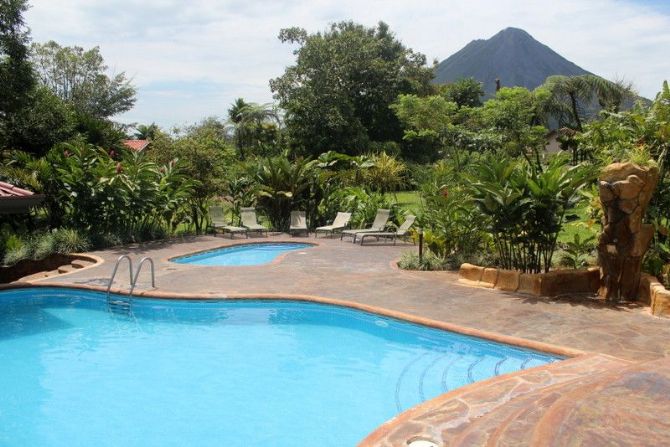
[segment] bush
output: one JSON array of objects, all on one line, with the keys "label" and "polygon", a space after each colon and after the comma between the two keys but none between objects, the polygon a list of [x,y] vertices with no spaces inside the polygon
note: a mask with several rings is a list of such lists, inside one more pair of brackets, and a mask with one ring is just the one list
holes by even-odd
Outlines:
[{"label": "bush", "polygon": [[40,260],[57,253],[66,254],[85,251],[91,247],[87,237],[73,229],[58,229],[50,232],[39,233],[33,236],[24,239],[16,235],[12,235],[6,240],[5,245],[6,251],[3,260],[4,265],[13,265],[24,260]]},{"label": "bush", "polygon": [[11,266],[23,260],[30,259],[31,255],[28,245],[23,245],[6,250],[6,252],[2,263],[6,266]]},{"label": "bush", "polygon": [[53,232],[53,237],[55,245],[53,250],[57,253],[66,254],[84,252],[91,248],[91,244],[88,238],[76,230],[74,229],[60,229]]},{"label": "bush", "polygon": [[472,191],[474,199],[484,219],[487,231],[493,236],[499,267],[531,273],[547,272],[551,268],[553,256],[557,246],[557,238],[563,226],[566,214],[570,209],[574,208],[582,197],[579,193],[583,186],[593,178],[592,171],[581,165],[572,167],[566,166],[564,157],[557,157],[542,170],[522,161],[492,156],[477,165],[477,174],[472,180]]},{"label": "bush", "polygon": [[398,262],[398,266],[402,269],[409,270],[434,271],[435,270],[445,270],[447,266],[442,258],[429,251],[428,251],[423,254],[421,261],[418,254],[414,252],[404,252]]},{"label": "bush", "polygon": [[44,259],[52,254],[57,252],[56,247],[56,239],[53,233],[47,232],[42,234],[38,235],[31,239],[29,244],[32,248],[32,252],[31,257],[36,260]]},{"label": "bush", "polygon": [[582,268],[588,266],[588,260],[595,248],[595,236],[590,236],[583,238],[577,233],[573,235],[573,240],[561,245],[562,247],[563,253],[561,257],[561,265],[575,269]]}]

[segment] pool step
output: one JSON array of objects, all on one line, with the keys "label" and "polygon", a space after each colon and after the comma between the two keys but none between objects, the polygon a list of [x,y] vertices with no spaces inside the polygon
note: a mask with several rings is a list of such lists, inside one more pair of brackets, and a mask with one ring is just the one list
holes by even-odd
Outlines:
[{"label": "pool step", "polygon": [[132,309],[131,298],[128,296],[115,296],[111,297],[107,300],[108,308],[111,313],[128,316],[132,315]]},{"label": "pool step", "polygon": [[460,388],[417,407],[393,420],[391,426],[383,426],[368,436],[359,447],[393,447],[406,444],[409,439],[429,439],[441,446],[518,445],[530,445],[526,441],[537,436],[534,427],[545,427],[551,424],[542,420],[545,415],[567,390],[588,386],[593,377],[626,368],[630,362],[599,354],[589,354],[575,358],[494,378]]},{"label": "pool step", "polygon": [[75,268],[75,269],[79,269],[87,267],[94,264],[95,263],[87,260],[80,259],[76,259],[71,262],[71,266]]}]

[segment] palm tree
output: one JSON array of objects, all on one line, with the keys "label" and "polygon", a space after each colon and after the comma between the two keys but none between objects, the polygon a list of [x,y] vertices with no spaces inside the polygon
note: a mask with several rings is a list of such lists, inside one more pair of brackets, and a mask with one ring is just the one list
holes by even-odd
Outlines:
[{"label": "palm tree", "polygon": [[579,76],[549,76],[542,87],[548,90],[550,95],[544,106],[544,112],[558,119],[560,127],[567,127],[574,130],[583,131],[583,124],[585,117],[585,109],[597,101],[602,109],[616,112],[625,100],[634,96],[631,86],[620,81],[613,82],[594,75],[587,74]]},{"label": "palm tree", "polygon": [[261,104],[245,102],[242,98],[238,98],[231,106],[228,111],[229,118],[228,122],[233,131],[235,143],[240,153],[240,158],[245,159],[245,149],[253,147],[260,144],[261,140],[260,136],[264,125],[273,124],[279,127],[281,123],[276,107],[270,103]]},{"label": "palm tree", "polygon": [[274,228],[285,231],[288,227],[290,210],[307,205],[316,162],[308,159],[299,158],[292,161],[285,156],[281,156],[261,160],[256,175],[258,204],[266,213]]},{"label": "palm tree", "polygon": [[158,131],[158,126],[154,123],[149,124],[151,125],[147,125],[141,124],[136,126],[136,131],[134,135],[136,139],[141,140],[153,140],[157,131]]}]

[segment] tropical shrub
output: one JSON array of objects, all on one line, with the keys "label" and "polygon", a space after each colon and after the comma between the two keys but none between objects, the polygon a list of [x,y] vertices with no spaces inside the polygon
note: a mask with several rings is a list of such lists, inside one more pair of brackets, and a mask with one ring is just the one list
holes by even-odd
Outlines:
[{"label": "tropical shrub", "polygon": [[181,172],[177,161],[160,166],[146,160],[143,155],[126,151],[116,154],[88,145],[59,145],[45,156],[50,168],[40,173],[40,182],[48,198],[47,206],[53,227],[67,225],[90,234],[101,233],[118,234],[123,241],[140,241],[169,234],[175,230],[178,224],[186,219],[186,208],[192,197],[194,183]]},{"label": "tropical shrub", "polygon": [[426,271],[443,270],[446,268],[444,259],[437,255],[429,251],[424,253],[421,259],[420,259],[418,254],[414,252],[404,252],[398,262],[398,266],[402,269],[409,270],[421,270]]},{"label": "tropical shrub", "polygon": [[9,266],[24,260],[40,260],[54,254],[67,254],[85,251],[90,248],[90,244],[86,236],[75,230],[63,228],[22,237],[15,234],[7,238],[4,242],[5,253],[3,259],[3,264]]},{"label": "tropical shrub", "polygon": [[382,193],[393,191],[397,191],[405,182],[405,176],[407,169],[404,163],[393,156],[388,155],[384,152],[371,156],[370,159],[372,166],[364,172],[364,178],[367,185],[373,190]]},{"label": "tropical shrub", "polygon": [[581,199],[579,192],[593,177],[590,169],[582,165],[567,167],[563,157],[556,157],[542,170],[522,161],[517,161],[507,158],[490,157],[477,165],[477,176],[472,178],[472,192],[474,200],[483,216],[487,231],[492,235],[497,257],[496,262],[500,267],[532,273],[547,272],[551,268],[553,256],[557,246],[558,235],[563,226],[566,215]]},{"label": "tropical shrub", "polygon": [[472,199],[467,191],[457,186],[449,190],[445,187],[428,195],[424,190],[426,206],[418,218],[424,233],[424,244],[433,253],[442,259],[444,264],[456,270],[463,262],[481,263],[488,250],[488,242],[489,238],[482,225],[483,220],[477,207],[473,204]]},{"label": "tropical shrub", "polygon": [[283,231],[288,229],[291,210],[304,209],[308,208],[311,191],[311,187],[313,183],[315,162],[308,159],[301,158],[291,161],[285,156],[279,156],[260,160],[255,177],[258,188],[256,193],[258,206],[267,216],[273,228]]},{"label": "tropical shrub", "polygon": [[588,266],[588,261],[590,257],[595,249],[595,245],[596,237],[592,235],[582,238],[579,233],[575,233],[572,240],[562,244],[562,248],[561,265],[575,269],[582,268]]}]

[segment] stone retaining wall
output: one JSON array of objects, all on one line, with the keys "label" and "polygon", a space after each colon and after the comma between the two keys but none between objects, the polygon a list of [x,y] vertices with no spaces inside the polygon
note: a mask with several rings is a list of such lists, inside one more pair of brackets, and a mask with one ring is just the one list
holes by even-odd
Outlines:
[{"label": "stone retaining wall", "polygon": [[[597,294],[600,286],[600,271],[598,267],[576,270],[556,270],[548,273],[534,274],[528,274],[514,271],[492,268],[487,268],[465,263],[459,268],[459,282],[479,287],[492,288],[507,291],[525,293],[533,295],[550,297],[559,295],[584,293],[589,294]],[[663,316],[670,316],[670,292],[653,276],[646,274],[642,274],[639,287],[638,300],[650,305],[652,315]]]},{"label": "stone retaining wall", "polygon": [[508,291],[526,293],[538,296],[554,296],[571,293],[597,293],[599,286],[599,268],[593,268],[578,270],[560,270],[539,274],[528,274],[515,271],[492,268],[486,268],[466,263],[461,266],[459,272],[460,281],[471,285]]}]

